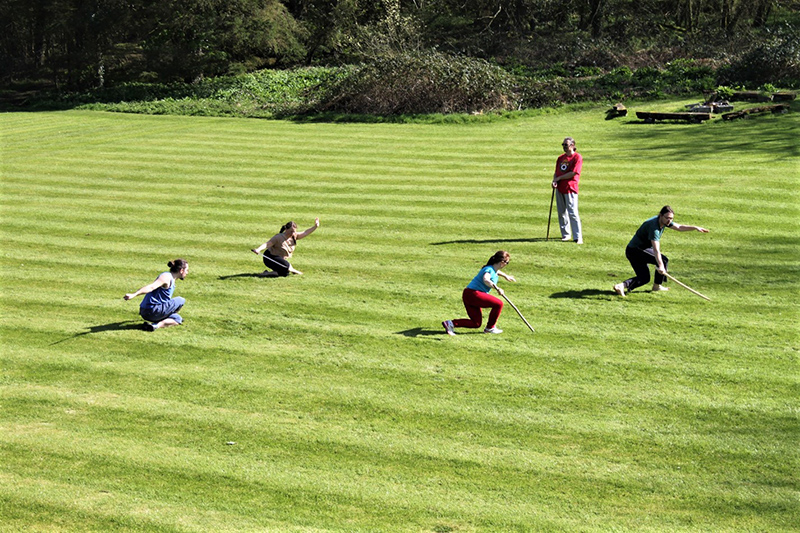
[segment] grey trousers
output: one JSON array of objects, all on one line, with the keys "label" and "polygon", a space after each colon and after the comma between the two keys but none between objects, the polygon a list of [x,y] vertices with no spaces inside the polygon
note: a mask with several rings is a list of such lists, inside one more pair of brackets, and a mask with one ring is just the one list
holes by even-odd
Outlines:
[{"label": "grey trousers", "polygon": [[582,240],[582,233],[581,224],[578,207],[578,193],[572,193],[562,194],[556,191],[557,208],[559,217],[559,222],[562,238],[569,238],[571,234],[573,240],[577,241]]}]

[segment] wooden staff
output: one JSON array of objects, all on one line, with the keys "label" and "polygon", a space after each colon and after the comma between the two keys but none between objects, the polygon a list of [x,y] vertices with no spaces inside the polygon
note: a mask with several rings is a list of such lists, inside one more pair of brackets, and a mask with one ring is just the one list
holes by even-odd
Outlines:
[{"label": "wooden staff", "polygon": [[552,191],[548,221],[547,229],[546,240],[549,240],[549,233],[551,221],[552,213],[553,202],[556,189],[554,188],[553,187]]},{"label": "wooden staff", "polygon": [[523,321],[528,327],[531,331],[535,333],[534,329],[528,322],[519,310],[503,292],[502,294],[503,298],[511,305]]},{"label": "wooden staff", "polygon": [[682,287],[697,295],[706,300],[711,301],[709,298],[681,282],[671,275],[665,272],[666,277],[667,277]]}]

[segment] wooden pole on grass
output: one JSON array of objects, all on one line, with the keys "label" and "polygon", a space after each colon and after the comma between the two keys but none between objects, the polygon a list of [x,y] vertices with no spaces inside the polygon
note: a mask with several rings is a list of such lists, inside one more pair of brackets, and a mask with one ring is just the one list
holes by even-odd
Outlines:
[{"label": "wooden pole on grass", "polygon": [[502,295],[505,300],[511,305],[523,321],[528,327],[531,331],[535,333],[534,329],[528,322],[519,310],[504,293]]},{"label": "wooden pole on grass", "polygon": [[553,202],[556,189],[554,188],[553,187],[552,192],[550,206],[548,221],[547,229],[546,240],[549,240],[549,234],[551,221],[552,213]]},{"label": "wooden pole on grass", "polygon": [[711,302],[710,298],[709,298],[681,282],[671,275],[665,272],[666,277],[670,279],[682,287],[686,289],[700,297]]}]

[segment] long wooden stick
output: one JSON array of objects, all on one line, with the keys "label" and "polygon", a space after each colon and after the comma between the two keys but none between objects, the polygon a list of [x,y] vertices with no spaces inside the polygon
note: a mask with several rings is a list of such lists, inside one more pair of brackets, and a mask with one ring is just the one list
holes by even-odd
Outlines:
[{"label": "long wooden stick", "polygon": [[531,331],[535,333],[534,329],[528,322],[519,310],[508,297],[503,294],[502,293],[503,298],[511,305],[523,321],[528,327]]},{"label": "long wooden stick", "polygon": [[666,277],[667,277],[682,287],[697,295],[706,300],[711,301],[710,298],[709,298],[681,282],[671,275],[667,273],[665,273]]},{"label": "long wooden stick", "polygon": [[277,265],[282,268],[284,268],[284,265],[281,264],[267,256],[261,253],[257,252],[255,253],[263,258],[269,260],[273,263]]},{"label": "long wooden stick", "polygon": [[553,202],[556,188],[553,188],[552,191],[548,221],[547,229],[546,240],[549,240],[549,234],[551,221],[552,213]]}]

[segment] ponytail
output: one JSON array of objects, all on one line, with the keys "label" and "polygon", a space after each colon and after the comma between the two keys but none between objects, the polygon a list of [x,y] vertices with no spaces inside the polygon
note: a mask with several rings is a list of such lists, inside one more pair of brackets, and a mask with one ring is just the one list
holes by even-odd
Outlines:
[{"label": "ponytail", "polygon": [[172,273],[177,273],[184,269],[187,265],[187,262],[183,259],[177,259],[168,262],[167,265]]}]

